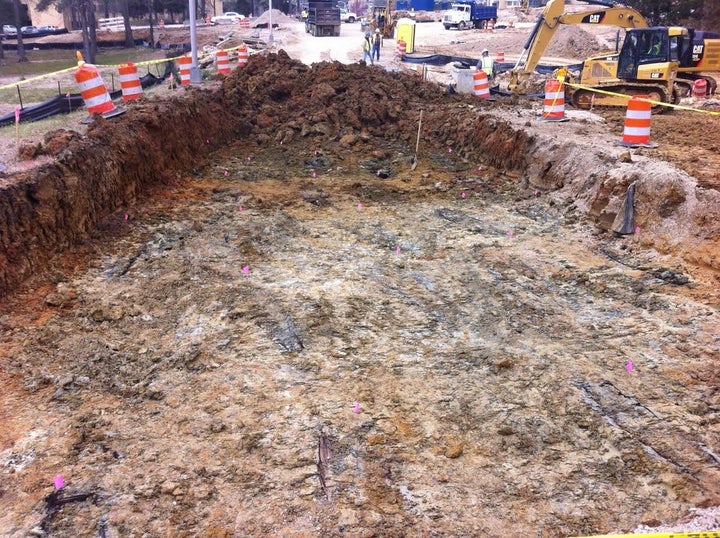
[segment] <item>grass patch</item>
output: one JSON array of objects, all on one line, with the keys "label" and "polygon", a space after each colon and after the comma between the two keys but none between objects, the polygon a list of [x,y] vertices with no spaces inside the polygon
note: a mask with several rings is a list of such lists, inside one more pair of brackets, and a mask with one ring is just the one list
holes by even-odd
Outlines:
[{"label": "grass patch", "polygon": [[[5,58],[2,68],[2,76],[14,78],[21,80],[58,71],[77,66],[75,51],[71,50],[25,50],[28,62],[18,63],[15,51],[5,51]],[[130,49],[99,49],[95,64],[102,65],[117,65],[128,62],[139,62],[166,57],[165,51],[147,49],[138,47]]]}]

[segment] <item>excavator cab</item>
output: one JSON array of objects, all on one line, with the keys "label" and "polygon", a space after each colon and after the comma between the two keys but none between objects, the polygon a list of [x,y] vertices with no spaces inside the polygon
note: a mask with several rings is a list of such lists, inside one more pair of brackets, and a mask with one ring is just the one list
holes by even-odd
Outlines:
[{"label": "excavator cab", "polygon": [[628,31],[618,59],[617,75],[619,79],[630,80],[669,80],[674,78],[677,71],[683,37],[688,37],[686,28],[669,27],[652,27],[654,28],[633,29]]}]

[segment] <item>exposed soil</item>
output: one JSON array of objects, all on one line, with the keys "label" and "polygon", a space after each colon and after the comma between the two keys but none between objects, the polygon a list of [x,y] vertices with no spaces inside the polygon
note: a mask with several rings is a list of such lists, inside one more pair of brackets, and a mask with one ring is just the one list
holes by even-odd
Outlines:
[{"label": "exposed soil", "polygon": [[[720,505],[719,278],[720,195],[716,175],[715,118],[680,112],[652,119],[657,151],[617,148],[623,114],[579,115],[566,124],[539,123],[536,106],[514,99],[486,102],[445,92],[411,74],[337,63],[306,66],[281,53],[258,56],[218,84],[130,105],[127,115],[95,122],[81,138],[65,131],[48,138],[57,157],[51,163],[7,178],[0,202],[2,310],[0,468],[0,534],[64,536],[502,536],[513,534],[550,537],[621,531],[679,521],[693,509]],[[635,234],[614,234],[629,185],[635,187]],[[412,170],[420,110],[422,121],[418,167]],[[53,477],[63,474],[66,486],[54,493]]]}]

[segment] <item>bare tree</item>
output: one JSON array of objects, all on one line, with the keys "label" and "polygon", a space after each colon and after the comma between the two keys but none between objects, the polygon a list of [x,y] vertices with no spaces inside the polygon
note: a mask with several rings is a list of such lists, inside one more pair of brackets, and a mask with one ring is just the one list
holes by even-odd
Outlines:
[{"label": "bare tree", "polygon": [[[40,0],[37,5],[38,11],[44,11],[53,5],[60,13],[70,8],[77,13],[80,21],[83,39],[83,55],[85,60],[89,63],[94,63],[96,58],[97,50],[95,7],[93,0]],[[20,0],[14,0],[17,4]]]},{"label": "bare tree", "polygon": [[134,39],[130,22],[130,17],[129,0],[121,0],[121,6],[123,19],[124,23],[125,41],[125,45],[128,49],[134,47]]},{"label": "bare tree", "polygon": [[24,47],[21,29],[21,16],[20,18],[21,7],[20,0],[13,0],[13,8],[15,21],[15,25],[17,30],[17,46],[18,62],[27,62],[28,60]]}]

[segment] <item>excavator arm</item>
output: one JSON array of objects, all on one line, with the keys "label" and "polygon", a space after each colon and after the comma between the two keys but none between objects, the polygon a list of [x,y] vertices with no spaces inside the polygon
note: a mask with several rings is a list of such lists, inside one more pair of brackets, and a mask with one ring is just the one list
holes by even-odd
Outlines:
[{"label": "excavator arm", "polygon": [[[564,13],[564,0],[550,0],[541,14],[516,64],[515,68],[529,73],[534,71],[557,29],[561,25],[589,24],[596,25],[610,25],[625,28],[641,28],[648,27],[647,21],[640,13],[629,7],[615,5],[594,11],[589,11],[570,13]],[[607,6],[607,4],[598,0],[589,3]]]}]

